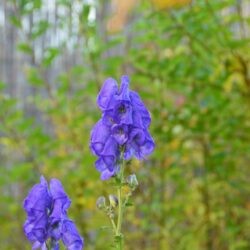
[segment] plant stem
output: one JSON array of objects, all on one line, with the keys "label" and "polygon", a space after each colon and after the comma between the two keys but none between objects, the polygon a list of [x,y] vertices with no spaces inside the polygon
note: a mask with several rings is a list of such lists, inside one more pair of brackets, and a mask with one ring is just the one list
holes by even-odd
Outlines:
[{"label": "plant stem", "polygon": [[46,248],[47,250],[51,250],[52,248],[51,238],[48,243],[48,240],[46,243],[45,241]]},{"label": "plant stem", "polygon": [[110,220],[113,227],[114,233],[116,233],[116,229],[117,231],[116,226],[116,225],[113,219],[111,217]]},{"label": "plant stem", "polygon": [[116,234],[119,235],[121,234],[122,217],[122,211],[123,213],[122,209],[123,211],[122,206],[123,206],[122,202],[122,199],[121,186],[119,186],[118,189],[118,200],[119,204],[118,207],[119,205],[118,210],[118,214],[117,229]]},{"label": "plant stem", "polygon": [[118,197],[118,215],[116,231],[116,236],[115,234],[117,245],[117,249],[122,250],[123,248],[123,235],[121,231],[122,226],[123,214],[123,203],[122,190],[124,169],[125,165],[125,161],[123,160],[120,171],[119,182],[118,191],[117,189]]}]

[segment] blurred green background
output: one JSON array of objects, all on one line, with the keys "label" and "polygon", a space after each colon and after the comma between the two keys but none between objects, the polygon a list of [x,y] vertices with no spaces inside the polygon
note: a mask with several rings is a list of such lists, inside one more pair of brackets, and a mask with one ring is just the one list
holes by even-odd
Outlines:
[{"label": "blurred green background", "polygon": [[91,155],[89,148],[90,130],[101,115],[95,103],[102,81],[111,76],[118,80],[123,73],[131,76],[131,88],[139,92],[152,115],[151,133],[156,143],[155,151],[146,162],[132,161],[126,173],[136,173],[140,184],[133,197],[134,205],[126,211],[124,227],[126,250],[144,249],[165,250],[250,250],[250,41],[250,4],[248,0],[166,0],[138,1],[65,0],[2,0],[0,4],[0,210],[0,250],[32,249],[22,230],[25,214],[22,208],[22,202],[28,191],[38,181],[41,173],[48,179],[55,177],[60,179],[73,203],[68,214],[73,218],[85,240],[85,250],[96,250],[110,249],[111,231],[108,219],[94,206],[98,196],[115,192],[109,182],[102,182],[94,166],[95,157]]}]

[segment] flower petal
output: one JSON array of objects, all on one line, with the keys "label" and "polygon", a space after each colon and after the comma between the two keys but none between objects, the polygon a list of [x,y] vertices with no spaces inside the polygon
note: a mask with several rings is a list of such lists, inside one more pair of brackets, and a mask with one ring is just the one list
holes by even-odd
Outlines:
[{"label": "flower petal", "polygon": [[113,117],[115,121],[117,121],[118,124],[126,124],[128,125],[133,124],[132,113],[132,107],[129,102],[125,101],[119,101],[121,102],[117,102],[114,108],[114,113]]},{"label": "flower petal", "polygon": [[111,130],[113,138],[114,138],[119,145],[123,145],[128,139],[128,129],[127,125],[114,125]]},{"label": "flower petal", "polygon": [[119,151],[118,144],[114,138],[110,136],[107,140],[103,149],[103,150],[100,155],[103,157],[111,156],[114,160],[115,159],[119,156]]},{"label": "flower petal", "polygon": [[64,244],[67,248],[69,250],[79,250],[83,249],[84,244],[84,240],[83,239],[79,234],[75,225],[73,222],[73,221],[67,219],[65,220],[64,220],[62,228],[62,240]]},{"label": "flower petal", "polygon": [[50,214],[49,219],[49,223],[50,227],[48,229],[49,232],[49,236],[57,240],[60,240],[61,234],[61,222],[65,217],[67,214],[67,210],[70,206],[71,202],[64,190],[64,189],[60,181],[56,179],[51,179],[50,184],[50,190],[53,201],[53,208]]},{"label": "flower petal", "polygon": [[130,97],[129,82],[129,77],[125,75],[121,77],[121,84],[120,88],[119,93],[116,97],[116,100],[129,101],[130,101]]},{"label": "flower petal", "polygon": [[117,82],[112,78],[108,78],[104,83],[101,89],[97,98],[97,103],[101,110],[103,110],[107,109],[111,100],[118,91],[118,89]]},{"label": "flower petal", "polygon": [[23,203],[23,208],[26,210],[27,214],[34,212],[36,210],[42,212],[46,212],[47,208],[51,206],[51,200],[52,202],[48,189],[48,185],[46,181],[43,176],[41,176],[39,184],[34,185],[28,194]]},{"label": "flower petal", "polygon": [[95,155],[100,155],[104,148],[106,142],[109,136],[111,136],[109,127],[104,124],[103,124],[102,120],[99,120],[96,124],[92,130],[91,135],[91,140],[90,147],[92,151]]},{"label": "flower petal", "polygon": [[117,171],[118,168],[117,167],[115,164],[116,163],[113,163],[109,165],[108,166],[102,158],[100,158],[95,162],[96,168],[101,174],[101,178],[102,180],[106,180],[113,176],[114,176]]},{"label": "flower petal", "polygon": [[[131,101],[133,108],[133,122],[137,122],[137,126],[141,127],[148,128],[151,122],[151,119],[150,114],[142,101],[140,97],[136,92],[132,91],[130,91],[130,95]],[[140,116],[139,120],[138,116]],[[139,124],[138,125],[138,120],[139,122]]]}]

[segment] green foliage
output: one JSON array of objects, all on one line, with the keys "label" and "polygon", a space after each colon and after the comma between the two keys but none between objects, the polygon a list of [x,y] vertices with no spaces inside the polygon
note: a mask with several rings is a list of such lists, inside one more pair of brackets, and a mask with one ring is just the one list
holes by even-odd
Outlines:
[{"label": "green foliage", "polygon": [[[88,147],[91,128],[100,116],[95,103],[97,93],[104,79],[111,76],[117,79],[124,73],[131,75],[131,88],[138,91],[152,114],[151,132],[156,141],[156,149],[152,157],[143,163],[133,160],[127,169],[127,173],[136,173],[140,184],[133,197],[133,205],[129,203],[128,212],[125,216],[124,232],[126,249],[199,250],[250,250],[250,188],[249,184],[250,140],[250,88],[249,17],[244,17],[238,10],[234,0],[201,0],[177,9],[157,10],[147,1],[143,1],[132,11],[133,20],[118,34],[109,34],[105,29],[100,32],[103,20],[89,18],[92,9],[104,7],[106,1],[96,1],[93,5],[85,3],[74,15],[79,22],[79,29],[73,29],[70,35],[77,37],[72,49],[78,51],[83,63],[76,63],[62,71],[50,82],[45,77],[46,70],[54,70],[59,58],[67,55],[67,40],[56,46],[46,45],[45,53],[34,62],[25,61],[24,70],[27,82],[33,90],[24,101],[4,93],[4,83],[0,83],[0,187],[2,195],[0,199],[1,249],[31,249],[21,230],[25,215],[21,207],[22,201],[31,186],[37,182],[41,173],[47,178],[56,177],[61,180],[72,201],[71,214],[85,239],[87,249],[109,249],[112,242],[110,228],[102,228],[110,223],[95,207],[96,199],[101,195],[108,196],[107,184],[100,181],[94,166],[94,159]],[[55,26],[47,20],[39,19],[31,29],[31,34],[16,47],[32,59],[35,53],[31,42],[44,38]],[[22,22],[29,14],[41,11],[44,1],[20,1],[19,15],[9,18],[16,29],[22,30]],[[70,24],[70,15],[58,15],[58,22],[62,30]],[[67,11],[72,11],[72,1],[59,0],[56,4]],[[22,110],[21,102],[26,108]]]},{"label": "green foliage", "polygon": [[35,39],[44,34],[49,27],[49,22],[46,20],[42,20],[34,24],[33,28],[32,26],[31,38],[34,39]]},{"label": "green foliage", "polygon": [[28,43],[19,43],[17,47],[17,49],[18,49],[24,53],[31,54],[33,53],[33,49],[31,47]]},{"label": "green foliage", "polygon": [[42,65],[46,67],[50,66],[52,63],[60,53],[60,52],[59,48],[55,48],[51,47],[52,48],[48,48],[45,52],[44,57],[42,61]]}]

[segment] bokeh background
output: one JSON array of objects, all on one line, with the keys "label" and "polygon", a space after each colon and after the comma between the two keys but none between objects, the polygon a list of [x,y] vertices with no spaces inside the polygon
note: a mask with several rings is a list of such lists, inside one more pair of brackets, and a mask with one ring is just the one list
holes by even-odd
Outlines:
[{"label": "bokeh background", "polygon": [[126,250],[144,249],[152,250],[250,250],[250,64],[250,4],[248,0],[123,0],[102,1],[98,0],[1,0],[0,5],[0,204],[0,250],[31,249],[21,229],[26,216],[22,208],[22,202],[31,186],[38,182],[41,173],[48,179],[55,177],[60,179],[72,201],[69,212],[86,241],[86,250],[97,250],[110,249],[112,238],[108,220],[96,207],[95,203],[98,196],[115,192],[109,182],[102,182],[94,166],[95,157],[91,155],[89,148],[90,130],[101,115],[96,105],[96,96],[104,80],[111,76],[118,80],[123,73],[131,76],[131,88],[139,92],[152,115],[151,133],[156,143],[155,152],[143,163],[133,160],[126,170],[127,174],[136,172],[140,185],[134,195],[134,205],[126,211],[124,227]]}]

